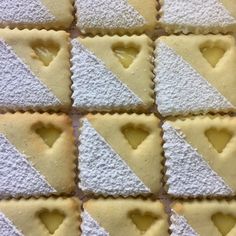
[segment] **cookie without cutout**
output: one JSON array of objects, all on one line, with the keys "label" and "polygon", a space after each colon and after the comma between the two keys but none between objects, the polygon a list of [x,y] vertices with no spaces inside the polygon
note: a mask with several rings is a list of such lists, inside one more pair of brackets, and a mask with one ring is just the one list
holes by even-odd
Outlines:
[{"label": "cookie without cutout", "polygon": [[236,7],[235,0],[195,0],[160,0],[161,6],[160,14],[161,16],[159,21],[162,27],[164,27],[167,32],[172,33],[176,33],[180,32],[187,33],[191,32],[194,33],[201,33],[205,34],[210,33],[225,33],[235,31],[236,25]]},{"label": "cookie without cutout", "polygon": [[75,150],[73,132],[71,120],[68,116],[55,114],[51,115],[47,113],[42,114],[36,113],[20,113],[10,114],[9,113],[0,115],[0,163],[1,167],[0,172],[0,198],[12,197],[47,196],[52,195],[69,194],[75,191]]},{"label": "cookie without cutout", "polygon": [[145,2],[137,0],[75,0],[75,6],[77,10],[76,16],[77,18],[77,26],[82,33],[103,34],[120,34],[131,33],[129,34],[148,32],[154,30],[157,24],[157,2],[154,0],[146,0]]},{"label": "cookie without cutout", "polygon": [[162,167],[161,163],[162,159],[161,154],[162,151],[159,124],[158,118],[153,115],[130,115],[126,114],[120,115],[117,114],[113,115],[89,114],[82,119],[80,131],[79,162],[79,177],[80,181],[79,186],[86,193],[92,193],[97,195],[128,196],[145,195],[158,192],[161,186],[161,171]]},{"label": "cookie without cutout", "polygon": [[168,236],[168,227],[167,216],[165,212],[162,203],[158,201],[143,200],[133,199],[116,199],[116,200],[107,198],[109,199],[104,199],[90,200],[82,205],[84,210],[81,214],[82,222],[81,227],[83,236],[97,235],[112,236],[120,236],[127,235],[138,236],[142,235],[149,236]]},{"label": "cookie without cutout", "polygon": [[236,44],[233,36],[213,35],[201,36],[203,35],[190,35],[186,36],[167,36],[161,37],[156,41],[155,62],[156,66],[155,71],[155,84],[156,100],[159,112],[164,116],[195,114],[213,112],[231,112],[236,111]]},{"label": "cookie without cutout", "polygon": [[15,200],[5,200],[0,202],[0,232],[1,236],[33,236],[53,235],[62,236],[68,235],[73,236],[77,236],[81,233],[79,233],[80,218],[79,220],[80,205],[79,200],[75,198],[57,198],[59,199],[50,198],[46,199],[42,198],[41,199]]},{"label": "cookie without cutout", "polygon": [[168,193],[178,197],[200,197],[234,196],[236,192],[235,167],[236,143],[236,117],[220,116],[204,116],[202,117],[188,118],[171,121],[167,121],[163,124],[164,136],[163,134],[164,144],[164,151],[166,159],[166,170]]},{"label": "cookie without cutout", "polygon": [[72,97],[74,101],[73,106],[81,110],[94,110],[98,111],[121,110],[142,110],[150,108],[153,104],[153,84],[152,80],[153,76],[153,45],[151,39],[144,35],[140,36],[134,36],[130,37],[126,36],[121,37],[117,36],[110,37],[110,36],[88,38],[79,38],[72,40],[73,47],[72,52],[72,67],[73,93]]},{"label": "cookie without cutout", "polygon": [[172,207],[171,224],[170,229],[172,232],[171,236],[207,236],[211,235],[218,236],[234,236],[236,233],[236,202],[232,200],[228,202],[224,201],[203,201],[181,202],[175,202]]},{"label": "cookie without cutout", "polygon": [[74,12],[73,4],[73,0],[61,0],[59,5],[57,0],[1,0],[0,7],[0,27],[10,26],[11,28],[15,27],[20,28],[36,28],[40,29],[44,28],[47,29],[64,29],[69,28],[73,20],[73,10]]},{"label": "cookie without cutout", "polygon": [[0,29],[0,110],[69,110],[71,103],[71,90],[69,54],[69,47],[68,34],[62,31],[28,30],[20,30]]}]

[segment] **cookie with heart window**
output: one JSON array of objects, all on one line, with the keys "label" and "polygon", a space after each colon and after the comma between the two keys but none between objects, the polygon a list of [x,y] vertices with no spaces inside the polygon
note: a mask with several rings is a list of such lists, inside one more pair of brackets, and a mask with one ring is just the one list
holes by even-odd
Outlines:
[{"label": "cookie with heart window", "polygon": [[153,44],[150,38],[144,35],[139,36],[125,36],[121,37],[117,36],[109,36],[89,38],[79,38],[72,40],[73,49],[72,50],[72,70],[73,90],[73,106],[78,109],[83,110],[107,111],[114,110],[146,110],[153,105],[153,63]]},{"label": "cookie with heart window", "polygon": [[109,198],[105,199],[99,199],[95,200],[89,200],[83,204],[83,212],[81,213],[82,223],[81,225],[82,235],[87,236],[93,235],[116,236],[130,235],[135,236],[145,235],[150,236],[154,235],[157,236],[168,236],[168,222],[167,215],[164,210],[164,207],[161,202],[157,201],[134,199],[118,199],[114,200]]},{"label": "cookie with heart window", "polygon": [[70,78],[69,47],[68,34],[62,31],[28,30],[20,30],[0,29],[0,110],[67,110],[70,108],[71,100],[71,92],[70,88],[71,84]]},{"label": "cookie with heart window", "polygon": [[0,115],[0,198],[40,196],[47,196],[73,193],[75,189],[75,149],[72,125],[70,118],[65,115],[58,115],[56,114],[50,115],[46,113],[41,114],[37,113],[17,113],[13,114],[8,113]]},{"label": "cookie with heart window", "polygon": [[0,202],[0,236],[33,236],[31,235],[38,236],[48,235],[63,236],[68,235],[72,236],[76,236],[80,235],[79,229],[80,221],[79,216],[80,208],[80,204],[78,199],[74,198],[59,198],[55,199],[53,198],[43,199],[32,199],[8,200],[4,200]]}]

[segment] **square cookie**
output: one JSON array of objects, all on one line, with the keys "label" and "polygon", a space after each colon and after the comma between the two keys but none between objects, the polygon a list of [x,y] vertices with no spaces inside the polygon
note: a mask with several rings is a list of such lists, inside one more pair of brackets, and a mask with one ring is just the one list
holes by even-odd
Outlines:
[{"label": "square cookie", "polygon": [[224,201],[203,201],[181,202],[176,202],[172,207],[171,224],[170,229],[172,232],[172,236],[207,236],[211,235],[218,236],[232,236],[236,235],[236,202],[232,200],[228,202]]},{"label": "square cookie", "polygon": [[206,116],[204,117],[199,117],[175,120],[176,121],[167,121],[163,124],[164,136],[163,134],[164,144],[164,151],[166,159],[166,172],[168,193],[177,197],[200,197],[234,196],[236,192],[235,163],[236,147],[236,117],[220,116]]},{"label": "square cookie", "polygon": [[24,199],[18,200],[0,201],[0,236],[44,236],[48,235],[63,236],[67,235],[70,236],[76,236],[80,235],[79,228],[80,223],[79,214],[80,211],[79,206],[79,201],[75,198],[60,198],[56,199],[52,198],[47,199],[44,198],[40,199],[30,199],[26,200]]},{"label": "square cookie", "polygon": [[236,44],[233,36],[213,35],[201,36],[203,35],[191,35],[185,36],[167,36],[161,37],[156,41],[155,62],[155,90],[158,109],[162,116],[195,114],[211,112],[227,112],[236,111]]},{"label": "square cookie", "polygon": [[19,30],[1,29],[0,32],[0,110],[69,110],[71,103],[71,92],[70,88],[71,84],[70,77],[69,47],[68,34],[62,31],[28,30]]},{"label": "square cookie", "polygon": [[164,27],[167,32],[172,33],[177,33],[181,32],[186,33],[192,32],[193,33],[201,33],[205,34],[210,33],[218,33],[220,32],[225,33],[235,31],[236,27],[236,7],[235,0],[171,0],[160,0],[161,5],[160,16],[161,14],[159,21],[162,27]]},{"label": "square cookie", "polygon": [[36,28],[43,29],[41,28],[50,29],[62,29],[69,28],[73,20],[73,0],[60,0],[60,4],[58,4],[58,0],[1,0],[0,5],[0,27],[10,26],[11,28],[15,27],[20,28]]},{"label": "square cookie", "polygon": [[77,10],[76,16],[77,18],[77,26],[82,33],[103,34],[113,34],[138,33],[149,32],[155,29],[157,22],[157,4],[156,0],[144,0],[146,1],[135,0],[75,0],[75,6]]},{"label": "square cookie", "polygon": [[70,194],[74,192],[75,188],[75,149],[72,125],[70,118],[65,115],[58,115],[56,114],[50,115],[46,113],[42,114],[36,113],[22,113],[8,114],[9,113],[0,115],[0,198],[16,197],[43,196],[66,194]]},{"label": "square cookie", "polygon": [[90,200],[83,204],[83,211],[81,215],[82,221],[81,227],[83,236],[99,235],[114,236],[122,236],[127,235],[138,236],[142,235],[149,236],[168,236],[168,221],[167,216],[164,210],[162,203],[158,201],[131,199],[107,199]]},{"label": "square cookie", "polygon": [[99,111],[120,110],[141,110],[149,108],[153,105],[153,63],[153,44],[150,38],[145,35],[139,36],[115,36],[111,37],[109,36],[89,38],[79,38],[72,40],[73,49],[72,50],[72,67],[73,93],[72,97],[74,101],[73,106],[81,110],[95,110]]},{"label": "square cookie", "polygon": [[79,152],[79,187],[86,193],[92,193],[96,195],[128,196],[147,195],[158,192],[161,186],[161,176],[162,162],[161,151],[162,153],[159,123],[158,118],[153,115],[138,115],[134,114],[130,115],[126,114],[120,115],[116,114],[112,115],[108,114],[104,115],[98,114],[95,115],[89,114],[83,118],[82,117],[79,140],[80,141]]}]

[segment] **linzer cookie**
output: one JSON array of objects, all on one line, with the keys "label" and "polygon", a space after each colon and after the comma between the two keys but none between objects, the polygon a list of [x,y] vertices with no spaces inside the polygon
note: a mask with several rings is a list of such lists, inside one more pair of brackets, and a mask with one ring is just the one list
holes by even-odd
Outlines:
[{"label": "linzer cookie", "polygon": [[75,191],[75,163],[75,150],[72,125],[70,119],[65,115],[50,115],[46,113],[42,114],[36,113],[32,114],[26,113],[7,114],[0,115],[0,198],[17,197],[43,196],[65,194],[69,194]]},{"label": "linzer cookie", "polygon": [[127,196],[146,195],[153,193],[158,193],[161,186],[161,171],[162,167],[161,163],[162,159],[161,154],[161,141],[159,125],[159,120],[153,115],[130,115],[126,114],[120,115],[117,114],[113,115],[89,114],[81,120],[79,155],[79,177],[80,181],[79,186],[85,193],[91,193],[97,195]]},{"label": "linzer cookie", "polygon": [[163,146],[166,159],[166,180],[168,193],[177,197],[205,197],[234,196],[236,191],[235,166],[236,144],[236,117],[220,116],[206,116],[204,117],[200,117],[181,119],[173,121],[167,121],[163,124],[164,136],[163,134],[164,146]]},{"label": "linzer cookie", "polygon": [[69,110],[71,102],[70,96],[71,94],[70,85],[71,87],[70,76],[69,49],[68,34],[62,31],[28,30],[19,30],[1,29],[0,32],[0,110]]},{"label": "linzer cookie", "polygon": [[160,16],[160,24],[164,27],[167,32],[172,33],[176,33],[180,32],[187,33],[191,32],[196,33],[216,33],[223,32],[223,33],[235,31],[236,27],[236,7],[235,0],[197,0],[160,0],[161,5]]},{"label": "linzer cookie", "polygon": [[82,222],[81,227],[83,236],[99,235],[110,236],[122,236],[127,235],[138,236],[142,235],[153,236],[151,235],[160,236],[168,236],[168,220],[163,207],[162,203],[158,201],[143,200],[133,199],[118,199],[116,200],[107,198],[109,199],[104,199],[90,200],[83,204],[83,211],[81,214]]},{"label": "linzer cookie", "polygon": [[0,26],[5,27],[7,26],[21,28],[32,28],[59,29],[69,28],[73,20],[73,0],[60,0],[60,3],[56,0],[1,0],[0,5]]},{"label": "linzer cookie", "polygon": [[167,36],[161,37],[156,41],[155,62],[156,66],[155,71],[155,87],[157,107],[162,116],[195,114],[213,112],[231,112],[236,111],[236,44],[233,36],[213,35],[202,36],[194,35],[186,36]]},{"label": "linzer cookie", "polygon": [[0,201],[0,236],[43,236],[49,235],[66,236],[64,235],[76,236],[80,235],[79,228],[80,223],[79,214],[80,211],[79,206],[79,201],[75,198],[60,198],[56,199],[52,198],[47,199],[43,199],[13,200],[8,200]]},{"label": "linzer cookie", "polygon": [[101,111],[120,110],[142,110],[150,108],[153,104],[153,66],[153,45],[151,39],[144,35],[140,36],[134,36],[130,37],[126,36],[121,37],[117,36],[109,37],[109,36],[89,38],[80,38],[72,40],[73,47],[72,52],[72,70],[73,90],[73,106],[78,109],[83,110]]},{"label": "linzer cookie", "polygon": [[75,0],[75,6],[77,10],[76,17],[77,15],[77,26],[82,33],[104,34],[108,33],[115,34],[136,33],[140,33],[147,32],[154,30],[157,23],[157,4],[156,0],[147,0],[143,1],[137,0]]}]

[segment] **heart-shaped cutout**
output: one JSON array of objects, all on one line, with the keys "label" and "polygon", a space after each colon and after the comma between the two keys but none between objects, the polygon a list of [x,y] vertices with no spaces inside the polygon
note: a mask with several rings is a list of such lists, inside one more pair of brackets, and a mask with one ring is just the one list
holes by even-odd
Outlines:
[{"label": "heart-shaped cutout", "polygon": [[236,217],[235,217],[232,215],[228,214],[216,213],[216,214],[212,216],[212,220],[214,224],[217,228],[220,233],[224,236],[228,235],[228,233],[232,230],[236,223]]},{"label": "heart-shaped cutout", "polygon": [[127,69],[128,68],[131,66],[139,53],[140,50],[138,46],[131,44],[126,44],[128,45],[121,43],[123,44],[119,43],[121,44],[114,45],[112,48],[113,51],[115,56],[117,57],[123,67]]},{"label": "heart-shaped cutout", "polygon": [[52,147],[57,140],[60,136],[62,132],[61,131],[60,129],[52,125],[48,125],[46,126],[42,124],[38,125],[37,126],[35,129],[35,132],[40,136],[47,146]]},{"label": "heart-shaped cutout", "polygon": [[65,215],[61,212],[57,210],[50,211],[48,210],[44,210],[38,214],[38,216],[41,221],[50,234],[54,234],[56,230],[60,227],[63,222],[65,218]]},{"label": "heart-shaped cutout", "polygon": [[149,134],[149,133],[146,129],[141,126],[135,126],[131,124],[129,125],[123,126],[121,130],[124,136],[127,140],[130,145],[133,149],[137,149],[143,142],[147,137]]},{"label": "heart-shaped cutout", "polygon": [[57,55],[59,50],[59,46],[54,42],[50,41],[46,42],[40,41],[36,41],[32,46],[33,51],[34,51],[33,57],[39,60],[43,63],[44,66],[49,66],[50,64],[54,59]]},{"label": "heart-shaped cutout", "polygon": [[132,221],[136,226],[139,231],[141,231],[141,233],[145,233],[158,219],[158,217],[149,212],[147,212],[143,213],[137,210],[134,211],[129,213],[129,216]]},{"label": "heart-shaped cutout", "polygon": [[232,133],[225,129],[221,129],[211,128],[205,132],[205,134],[208,139],[208,140],[217,151],[218,153],[222,153],[226,147],[227,145],[230,141],[232,137]]}]

